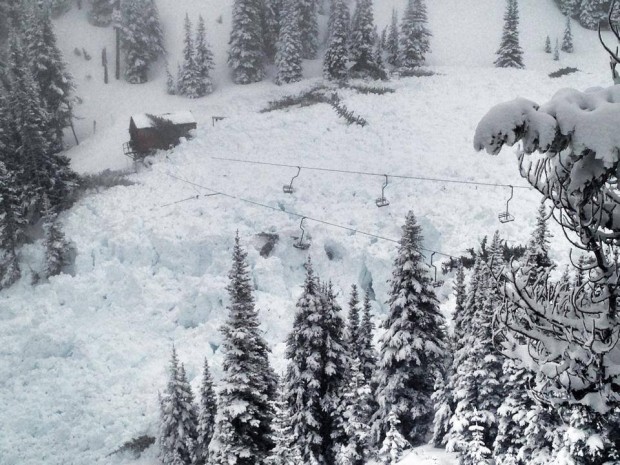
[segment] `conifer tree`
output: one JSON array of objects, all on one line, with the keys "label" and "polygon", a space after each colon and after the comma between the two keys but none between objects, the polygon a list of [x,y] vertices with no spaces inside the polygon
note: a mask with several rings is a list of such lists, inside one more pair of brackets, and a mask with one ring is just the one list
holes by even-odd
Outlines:
[{"label": "conifer tree", "polygon": [[46,196],[44,196],[42,209],[43,217],[44,242],[45,254],[45,277],[57,276],[69,262],[69,245],[61,228],[57,220],[57,215]]},{"label": "conifer tree", "polygon": [[205,357],[203,368],[203,376],[199,396],[196,445],[194,453],[194,465],[207,465],[209,462],[209,446],[213,437],[215,426],[215,421],[217,410],[217,400],[213,386],[213,382],[207,359]]},{"label": "conifer tree", "polygon": [[298,0],[284,0],[283,5],[283,12],[281,20],[279,37],[277,42],[276,63],[277,69],[276,84],[282,84],[301,81],[302,77],[302,44],[300,30],[300,8]]},{"label": "conifer tree", "polygon": [[[491,274],[497,276],[502,266],[501,243],[497,232],[488,251],[489,264],[484,263],[480,256],[476,259],[466,301],[458,321],[455,314],[455,352],[452,375],[453,379],[452,387],[454,410],[446,449],[458,452],[462,465],[477,465],[470,453],[475,434],[482,427],[485,447],[490,451],[497,434],[497,412],[504,396],[500,382],[502,371],[502,357],[494,347],[492,322],[495,308],[500,302],[498,293],[491,284]],[[476,428],[470,429],[474,415],[476,419]]]},{"label": "conifer tree", "polygon": [[197,418],[193,395],[182,364],[179,363],[175,347],[173,348],[170,364],[170,372],[167,388],[160,400],[161,414],[159,434],[159,455],[163,465],[192,465],[197,433]]},{"label": "conifer tree", "polygon": [[16,252],[18,236],[18,226],[19,218],[15,218],[19,213],[19,195],[16,189],[15,179],[11,172],[7,169],[4,163],[0,161],[0,290],[9,287],[13,284],[21,277],[21,273]]},{"label": "conifer tree", "polygon": [[507,7],[504,19],[504,25],[502,37],[499,50],[497,52],[497,58],[495,61],[495,66],[504,68],[511,67],[520,69],[524,68],[523,59],[523,52],[519,44],[519,33],[518,29],[519,25],[518,5],[517,0],[507,0]]},{"label": "conifer tree", "polygon": [[357,358],[360,350],[359,342],[360,336],[360,329],[359,300],[359,296],[357,287],[354,283],[351,288],[350,297],[348,304],[348,311],[346,331],[345,335],[350,357]]},{"label": "conifer tree", "polygon": [[88,18],[91,23],[96,26],[108,26],[111,22],[113,10],[113,3],[109,0],[91,0],[91,9],[88,14]]},{"label": "conifer tree", "polygon": [[223,369],[219,398],[217,427],[219,435],[216,446],[215,463],[219,465],[234,463],[241,465],[263,465],[274,445],[272,425],[274,414],[272,402],[276,396],[277,378],[269,364],[268,356],[270,351],[260,331],[260,324],[252,293],[252,285],[247,263],[247,254],[242,248],[237,233],[233,250],[233,263],[229,276],[230,282],[227,288],[229,294],[228,317],[221,329],[223,338],[222,349],[224,354]]},{"label": "conifer tree", "polygon": [[332,10],[330,18],[331,30],[328,48],[325,55],[323,63],[323,74],[325,78],[329,80],[340,81],[346,79],[347,73],[348,56],[347,43],[349,33],[348,28],[350,17],[348,6],[344,0],[333,0],[332,5]]},{"label": "conifer tree", "polygon": [[378,387],[375,395],[380,408],[374,416],[373,431],[375,443],[381,444],[389,428],[388,420],[390,413],[394,412],[398,418],[400,433],[413,445],[421,443],[424,439],[432,421],[433,409],[430,397],[434,387],[434,381],[429,374],[442,370],[445,344],[445,322],[439,310],[436,298],[421,250],[422,244],[421,230],[413,213],[409,212],[406,218],[400,243],[392,274],[388,313],[384,326],[386,331],[380,340],[380,354],[377,373]]},{"label": "conifer tree", "polygon": [[374,64],[374,58],[373,51],[374,41],[373,37],[374,29],[374,20],[372,0],[358,0],[353,17],[352,28],[350,35],[349,48],[350,58],[352,62],[359,66],[366,66]]},{"label": "conifer tree", "polygon": [[206,39],[206,29],[204,20],[202,16],[199,16],[199,20],[197,30],[195,44],[195,63],[200,84],[199,92],[202,97],[213,92],[213,83],[210,75],[214,67],[213,55]]},{"label": "conifer tree", "polygon": [[121,11],[122,21],[122,46],[125,57],[125,76],[128,82],[135,84],[147,82],[149,66],[165,53],[163,41],[163,32],[161,28],[157,9],[153,0],[127,0],[122,3]]},{"label": "conifer tree", "polygon": [[28,42],[28,53],[32,66],[33,77],[39,89],[41,101],[48,115],[50,151],[55,154],[63,149],[63,130],[71,124],[72,112],[72,94],[74,87],[71,76],[66,70],[66,66],[63,60],[62,55],[57,45],[49,13],[42,10],[34,13],[32,32]]},{"label": "conifer tree", "polygon": [[400,66],[410,69],[420,66],[424,64],[426,54],[430,51],[430,38],[432,35],[427,26],[427,15],[426,6],[423,0],[409,0],[407,8],[405,10],[401,25],[400,62]]},{"label": "conifer tree", "polygon": [[551,407],[541,404],[534,404],[527,414],[525,421],[525,427],[518,442],[522,444],[517,456],[523,464],[532,465],[546,465],[554,462],[562,446],[564,430],[561,419],[555,407]]},{"label": "conifer tree", "polygon": [[552,49],[551,42],[549,35],[546,36],[544,51],[546,51],[544,52],[550,54],[552,53]]},{"label": "conifer tree", "polygon": [[233,5],[232,24],[228,62],[231,69],[233,82],[240,84],[248,84],[260,81],[264,78],[265,57],[260,5],[254,0],[235,0]]},{"label": "conifer tree", "polygon": [[336,465],[363,465],[368,454],[369,446],[369,428],[368,424],[372,413],[371,398],[371,390],[360,369],[359,359],[354,358],[351,363],[349,381],[344,391],[342,402],[342,423],[347,439],[340,447],[336,460]]},{"label": "conifer tree", "polygon": [[[177,82],[172,75],[168,67],[166,67],[166,90],[169,95],[176,95],[178,90],[177,87]],[[177,74],[180,74],[180,68],[178,72]]]},{"label": "conifer tree", "polygon": [[475,408],[471,415],[469,416],[468,427],[470,434],[471,440],[460,462],[461,464],[484,465],[492,465],[493,461],[491,457],[491,451],[487,446],[485,442],[485,429],[483,425],[486,421],[486,418],[478,413]]},{"label": "conifer tree", "polygon": [[273,427],[275,447],[273,448],[267,461],[267,465],[297,465],[303,462],[297,446],[292,442],[293,432],[291,424],[290,410],[286,402],[284,384],[280,381],[278,385],[278,390],[276,399],[274,402],[274,409],[275,415]]},{"label": "conifer tree", "polygon": [[563,37],[561,48],[562,51],[568,53],[573,53],[574,50],[571,23],[570,17],[567,16],[566,20],[566,24],[564,32]]},{"label": "conifer tree", "polygon": [[345,375],[348,369],[348,361],[343,344],[342,333],[343,323],[330,286],[322,290],[309,259],[306,265],[306,276],[302,293],[297,303],[293,328],[287,339],[287,347],[286,398],[290,411],[293,430],[293,442],[299,446],[303,463],[314,464],[334,464],[336,455],[342,444],[342,434],[336,414],[341,403],[341,396]]},{"label": "conifer tree", "polygon": [[581,6],[582,0],[559,0],[559,4],[561,12],[566,16],[572,17],[574,18],[579,12]]},{"label": "conifer tree", "polygon": [[466,296],[465,277],[463,263],[459,262],[457,269],[454,288],[456,303],[453,315],[453,333],[448,340],[449,353],[446,359],[446,365],[445,376],[442,372],[437,374],[435,388],[432,398],[435,410],[433,426],[433,436],[430,442],[437,447],[446,445],[451,427],[450,423],[454,412],[454,393],[455,373],[454,355],[456,351],[462,348],[466,334],[468,322],[464,318]]},{"label": "conifer tree", "polygon": [[556,37],[556,41],[554,49],[553,58],[554,61],[559,61],[560,59],[560,50],[559,41]]},{"label": "conifer tree", "polygon": [[399,29],[398,26],[398,18],[396,10],[393,10],[391,22],[389,28],[389,32],[387,36],[386,50],[387,52],[387,63],[394,67],[398,67],[400,63]]},{"label": "conifer tree", "polygon": [[280,31],[280,23],[282,18],[283,0],[261,0],[261,23],[263,34],[264,52],[266,57],[270,62],[274,62],[277,49],[277,42]]},{"label": "conifer tree", "polygon": [[385,465],[396,465],[402,457],[404,451],[410,447],[410,444],[400,432],[401,428],[399,427],[400,421],[397,414],[393,411],[391,411],[387,419],[388,429],[378,454],[380,462]]},{"label": "conifer tree", "polygon": [[371,307],[369,293],[365,292],[362,310],[362,318],[360,323],[359,338],[358,340],[360,369],[366,383],[370,385],[376,369],[377,359],[377,354],[373,340],[375,331],[375,327],[371,315]]},{"label": "conifer tree", "polygon": [[601,22],[605,21],[608,15],[608,0],[581,0],[581,3],[579,7],[579,21],[582,26],[589,29],[596,29]]},{"label": "conifer tree", "polygon": [[302,58],[307,59],[315,59],[318,51],[318,36],[319,32],[318,23],[318,9],[317,0],[297,0],[299,7],[299,29],[301,37],[302,50],[301,51]]},{"label": "conifer tree", "polygon": [[199,70],[196,59],[196,52],[192,35],[192,26],[188,14],[185,15],[184,30],[185,35],[184,39],[183,60],[177,82],[178,94],[193,98],[197,98],[204,95],[204,83],[199,74]]}]

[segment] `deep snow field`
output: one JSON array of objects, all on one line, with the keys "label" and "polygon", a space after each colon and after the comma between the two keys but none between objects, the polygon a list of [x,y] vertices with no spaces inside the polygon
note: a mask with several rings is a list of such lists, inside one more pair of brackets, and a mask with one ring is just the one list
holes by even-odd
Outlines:
[{"label": "deep snow field", "polygon": [[[247,249],[266,337],[273,347],[273,364],[279,372],[285,367],[283,342],[290,328],[308,253],[321,279],[333,281],[344,307],[351,284],[372,285],[377,325],[384,313],[395,243],[307,220],[304,225],[312,244],[307,253],[292,247],[299,232],[299,220],[287,211],[396,240],[406,212],[412,208],[423,228],[426,248],[457,256],[497,229],[512,243],[525,243],[533,227],[539,196],[531,190],[517,189],[510,207],[517,221],[500,226],[496,215],[505,208],[510,189],[391,178],[385,193],[392,205],[379,209],[373,202],[381,193],[382,178],[302,170],[291,196],[281,190],[296,172],[295,168],[260,166],[214,160],[219,157],[328,168],[524,186],[511,148],[497,157],[475,152],[472,146],[475,125],[492,105],[520,96],[543,103],[562,87],[584,88],[612,85],[606,56],[594,33],[573,25],[576,53],[557,62],[542,51],[545,36],[561,36],[565,22],[551,0],[521,0],[520,7],[526,70],[496,70],[492,64],[501,32],[504,2],[496,0],[428,0],[433,53],[428,59],[434,77],[396,79],[383,85],[396,89],[391,95],[363,95],[353,90],[338,91],[347,107],[368,120],[368,127],[348,126],[325,104],[259,114],[269,101],[307,89],[320,82],[321,62],[306,62],[308,80],[279,88],[268,81],[245,87],[230,85],[225,64],[232,0],[158,0],[166,32],[171,70],[180,58],[182,21],[186,11],[206,16],[209,38],[218,60],[216,93],[196,101],[166,95],[164,63],[153,71],[151,83],[135,87],[122,81],[103,86],[99,56],[103,45],[113,51],[113,30],[94,28],[85,22],[85,11],[73,10],[56,22],[60,42],[84,103],[76,108],[76,127],[81,144],[67,151],[77,172],[94,173],[107,169],[131,171],[132,186],[119,186],[87,195],[62,216],[65,232],[77,249],[74,275],[61,275],[31,287],[30,280],[43,259],[40,243],[25,247],[21,254],[24,279],[0,295],[0,464],[157,464],[155,447],[137,461],[116,455],[105,457],[125,441],[142,434],[156,435],[158,414],[157,391],[164,388],[170,348],[174,343],[194,385],[198,385],[203,356],[208,356],[216,378],[220,375],[219,328],[225,317],[227,275],[235,230]],[[167,153],[161,152],[137,166],[122,154],[130,114],[190,109],[199,122],[196,137]],[[453,464],[453,456],[424,446],[403,459],[402,465]],[[390,19],[392,6],[403,7],[405,0],[376,0],[376,19],[381,29]],[[260,257],[261,233],[278,234],[279,240],[269,258]],[[451,312],[451,276],[438,292],[447,316]],[[555,258],[564,264],[568,259],[564,238],[556,227]],[[549,79],[548,72],[574,65],[582,71],[560,79]],[[94,58],[88,62],[72,53],[75,46],[85,47]],[[193,196],[210,193],[209,188],[227,194],[173,203]],[[269,205],[272,211],[233,197]],[[227,116],[213,127],[211,116]],[[222,25],[214,20],[222,13]]]}]

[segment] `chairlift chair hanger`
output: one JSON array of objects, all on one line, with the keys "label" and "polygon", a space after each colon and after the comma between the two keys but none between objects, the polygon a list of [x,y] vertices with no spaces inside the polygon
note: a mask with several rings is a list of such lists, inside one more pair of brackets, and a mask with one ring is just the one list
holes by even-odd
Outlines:
[{"label": "chairlift chair hanger", "polygon": [[512,185],[510,185],[511,193],[506,203],[506,211],[498,214],[498,218],[501,223],[505,223],[514,221],[515,217],[509,212],[509,204],[512,199],[514,195],[514,189]]},{"label": "chairlift chair hanger", "polygon": [[293,246],[298,249],[302,250],[306,250],[310,247],[310,243],[308,242],[304,242],[304,238],[305,232],[303,225],[303,223],[306,218],[307,217],[302,217],[300,223],[301,235],[298,241],[299,242],[294,243]]},{"label": "chairlift chair hanger", "polygon": [[388,176],[386,173],[385,178],[385,182],[382,187],[382,192],[380,197],[376,199],[376,203],[377,207],[384,207],[389,205],[390,203],[386,198],[384,194],[385,190],[385,189],[388,185]]},{"label": "chairlift chair hanger", "polygon": [[301,166],[297,166],[298,171],[296,175],[293,177],[288,185],[284,185],[283,188],[283,192],[288,194],[292,194],[295,191],[293,187],[293,182],[299,175],[301,170]]}]

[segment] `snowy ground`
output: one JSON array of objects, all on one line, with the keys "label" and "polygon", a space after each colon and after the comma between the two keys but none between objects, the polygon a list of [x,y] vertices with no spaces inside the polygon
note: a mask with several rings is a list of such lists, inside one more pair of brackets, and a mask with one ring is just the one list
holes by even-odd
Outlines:
[{"label": "snowy ground", "polygon": [[[220,370],[218,327],[225,317],[226,280],[233,237],[237,229],[248,250],[259,305],[278,371],[283,369],[283,341],[291,325],[307,254],[292,247],[300,219],[220,195],[163,206],[207,191],[176,179],[180,178],[235,196],[397,240],[406,211],[413,209],[424,229],[425,247],[456,255],[499,228],[503,236],[516,244],[528,239],[539,198],[533,191],[517,190],[511,208],[517,221],[502,226],[496,214],[504,209],[509,189],[392,179],[385,193],[392,205],[379,210],[373,203],[381,191],[381,178],[301,170],[294,195],[282,194],[282,187],[295,173],[295,169],[240,164],[213,160],[214,156],[330,168],[523,185],[510,152],[496,158],[473,152],[472,143],[475,126],[491,105],[520,95],[542,103],[561,87],[583,88],[611,84],[606,58],[593,33],[575,28],[577,54],[558,63],[541,51],[545,36],[561,34],[564,22],[550,0],[522,0],[527,71],[497,70],[491,66],[501,26],[479,27],[479,22],[503,16],[503,2],[435,0],[429,4],[435,52],[430,60],[435,77],[403,79],[386,84],[397,91],[382,97],[341,90],[344,104],[370,122],[366,128],[345,125],[326,104],[269,113],[257,113],[269,100],[310,87],[317,79],[279,88],[268,82],[245,87],[231,86],[224,65],[229,19],[229,2],[181,0],[158,3],[167,28],[171,64],[177,59],[184,10],[205,13],[219,64],[217,93],[193,102],[165,95],[162,68],[154,70],[154,82],[137,87],[120,82],[102,86],[98,56],[103,43],[112,51],[112,31],[88,26],[77,10],[58,20],[60,40],[85,102],[79,108],[78,134],[83,143],[69,151],[75,168],[82,173],[113,169],[134,169],[122,152],[130,114],[191,109],[199,122],[196,138],[167,153],[159,153],[130,177],[136,184],[87,195],[62,217],[66,233],[77,249],[75,276],[61,275],[31,288],[29,269],[40,269],[41,251],[37,243],[22,250],[25,279],[0,296],[0,362],[0,464],[156,463],[153,450],[138,461],[106,455],[132,436],[156,433],[157,391],[165,386],[165,368],[173,342],[196,385],[203,356],[209,356],[216,376]],[[313,246],[309,249],[320,277],[333,280],[343,303],[350,284],[372,285],[375,292],[374,312],[380,322],[395,244],[309,221],[305,225]],[[453,458],[440,451],[422,447],[404,459],[403,465],[451,464]],[[260,232],[279,234],[280,239],[270,257],[260,257]],[[547,78],[548,72],[573,64],[583,71],[558,80]],[[381,25],[389,19],[394,1],[387,1],[376,12]],[[450,312],[450,278],[439,291],[446,313]],[[72,53],[77,44],[88,48],[94,59],[88,62]],[[556,229],[556,258],[566,261],[564,243]],[[307,62],[308,73],[318,76],[319,62]],[[210,122],[213,115],[228,116],[214,127]],[[223,12],[223,24],[218,24],[210,11]],[[539,29],[540,24],[554,24],[548,31]],[[92,135],[92,121],[97,120],[97,133]]]}]

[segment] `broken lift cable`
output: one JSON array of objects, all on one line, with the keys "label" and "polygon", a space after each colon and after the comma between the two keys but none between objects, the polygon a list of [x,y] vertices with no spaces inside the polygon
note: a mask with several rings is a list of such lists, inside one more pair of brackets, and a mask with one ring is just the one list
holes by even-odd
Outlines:
[{"label": "broken lift cable", "polygon": [[464,180],[437,178],[433,177],[415,176],[358,171],[319,167],[286,164],[280,163],[263,162],[259,161],[219,157],[210,157],[216,160],[267,166],[293,168],[297,168],[307,170],[360,175],[369,176],[375,176],[382,177],[387,176],[391,178],[445,183],[463,184],[490,187],[496,187],[522,189],[534,189],[530,186],[525,186],[496,183],[481,182]]},{"label": "broken lift cable", "polygon": [[[213,193],[207,196],[218,195],[256,206],[287,214],[299,218],[304,218],[307,220],[348,231],[353,233],[394,243],[400,243],[400,241],[395,239],[363,231],[353,228],[335,223],[315,218],[305,215],[293,212],[245,198],[219,191],[169,173],[165,173],[167,176],[192,186],[207,190]],[[450,258],[459,259],[456,256],[426,248],[420,246],[420,250],[427,252],[432,253]],[[173,204],[201,197],[201,196],[195,196],[176,202],[161,206],[173,205]]]}]

